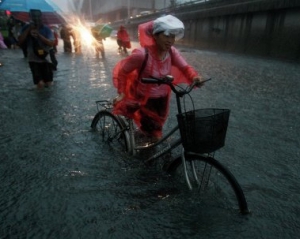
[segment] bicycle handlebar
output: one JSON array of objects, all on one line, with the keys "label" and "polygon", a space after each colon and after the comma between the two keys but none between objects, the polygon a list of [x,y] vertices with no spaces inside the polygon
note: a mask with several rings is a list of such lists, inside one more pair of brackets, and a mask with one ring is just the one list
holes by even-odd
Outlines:
[{"label": "bicycle handlebar", "polygon": [[[182,96],[191,92],[194,87],[199,83],[195,82],[192,82],[187,89],[179,89],[181,90],[176,89],[173,83],[174,79],[174,77],[170,75],[168,75],[162,78],[158,78],[151,76],[148,78],[143,78],[141,79],[142,83],[149,84],[164,84],[168,85],[175,94],[179,96]],[[204,80],[199,84],[202,84],[207,81],[211,80],[211,78],[209,78]]]}]

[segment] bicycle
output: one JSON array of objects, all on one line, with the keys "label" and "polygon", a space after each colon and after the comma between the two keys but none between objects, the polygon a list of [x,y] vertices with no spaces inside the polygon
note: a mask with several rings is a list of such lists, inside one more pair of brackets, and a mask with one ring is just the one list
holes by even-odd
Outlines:
[{"label": "bicycle", "polygon": [[[183,112],[181,98],[187,94],[192,99],[189,93],[195,88],[195,83],[193,83],[185,89],[174,85],[172,76],[167,76],[161,79],[155,78],[143,78],[142,82],[146,84],[164,84],[168,85],[176,96],[177,114],[178,125],[165,134],[161,139],[156,142],[142,145],[136,144],[136,129],[133,120],[119,115],[115,115],[111,112],[113,105],[112,100],[102,100],[96,101],[98,112],[94,117],[91,124],[91,128],[100,133],[102,140],[115,149],[134,155],[141,151],[154,148],[166,141],[170,141],[167,145],[162,148],[145,160],[146,163],[154,161],[168,154],[176,148],[182,146],[180,155],[176,156],[174,160],[165,164],[164,169],[169,173],[173,175],[179,171],[181,165],[183,175],[180,175],[186,182],[190,190],[195,189],[195,185],[199,192],[218,191],[222,192],[221,197],[225,197],[232,201],[239,206],[239,211],[243,214],[249,213],[247,202],[240,184],[229,170],[214,158],[214,152],[224,146],[230,110],[226,109],[202,109]],[[172,136],[179,131],[181,135],[176,139],[172,139]],[[194,179],[192,184],[191,178]]]}]

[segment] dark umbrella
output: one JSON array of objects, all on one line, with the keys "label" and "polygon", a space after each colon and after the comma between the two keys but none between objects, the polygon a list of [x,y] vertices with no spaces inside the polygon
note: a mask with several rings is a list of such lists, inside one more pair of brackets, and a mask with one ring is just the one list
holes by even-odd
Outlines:
[{"label": "dark umbrella", "polygon": [[15,18],[24,22],[29,22],[30,18],[29,13],[30,9],[37,9],[41,11],[42,13],[42,20],[44,24],[48,25],[61,24],[65,24],[66,22],[62,16],[57,12],[61,11],[55,6],[50,5],[46,0],[4,0],[4,2],[0,3],[0,10],[8,10],[11,12],[11,16]]}]

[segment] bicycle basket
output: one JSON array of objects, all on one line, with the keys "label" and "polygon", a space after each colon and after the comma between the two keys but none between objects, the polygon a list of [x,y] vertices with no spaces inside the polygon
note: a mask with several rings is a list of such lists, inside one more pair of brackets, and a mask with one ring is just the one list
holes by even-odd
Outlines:
[{"label": "bicycle basket", "polygon": [[216,151],[224,146],[230,111],[231,110],[225,109],[221,109],[210,108],[204,109],[195,110],[176,115],[180,131],[182,143],[185,150],[197,153],[210,153]]}]

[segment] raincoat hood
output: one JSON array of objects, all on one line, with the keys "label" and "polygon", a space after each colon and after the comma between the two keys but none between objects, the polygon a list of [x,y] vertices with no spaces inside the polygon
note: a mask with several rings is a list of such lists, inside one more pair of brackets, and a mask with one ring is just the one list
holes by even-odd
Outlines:
[{"label": "raincoat hood", "polygon": [[138,28],[139,37],[140,45],[143,47],[154,45],[155,43],[153,36],[154,34],[162,32],[166,35],[174,34],[175,36],[175,40],[180,40],[184,35],[184,26],[182,22],[177,18],[171,15],[167,15],[156,19],[157,20],[147,22],[139,25]]}]

